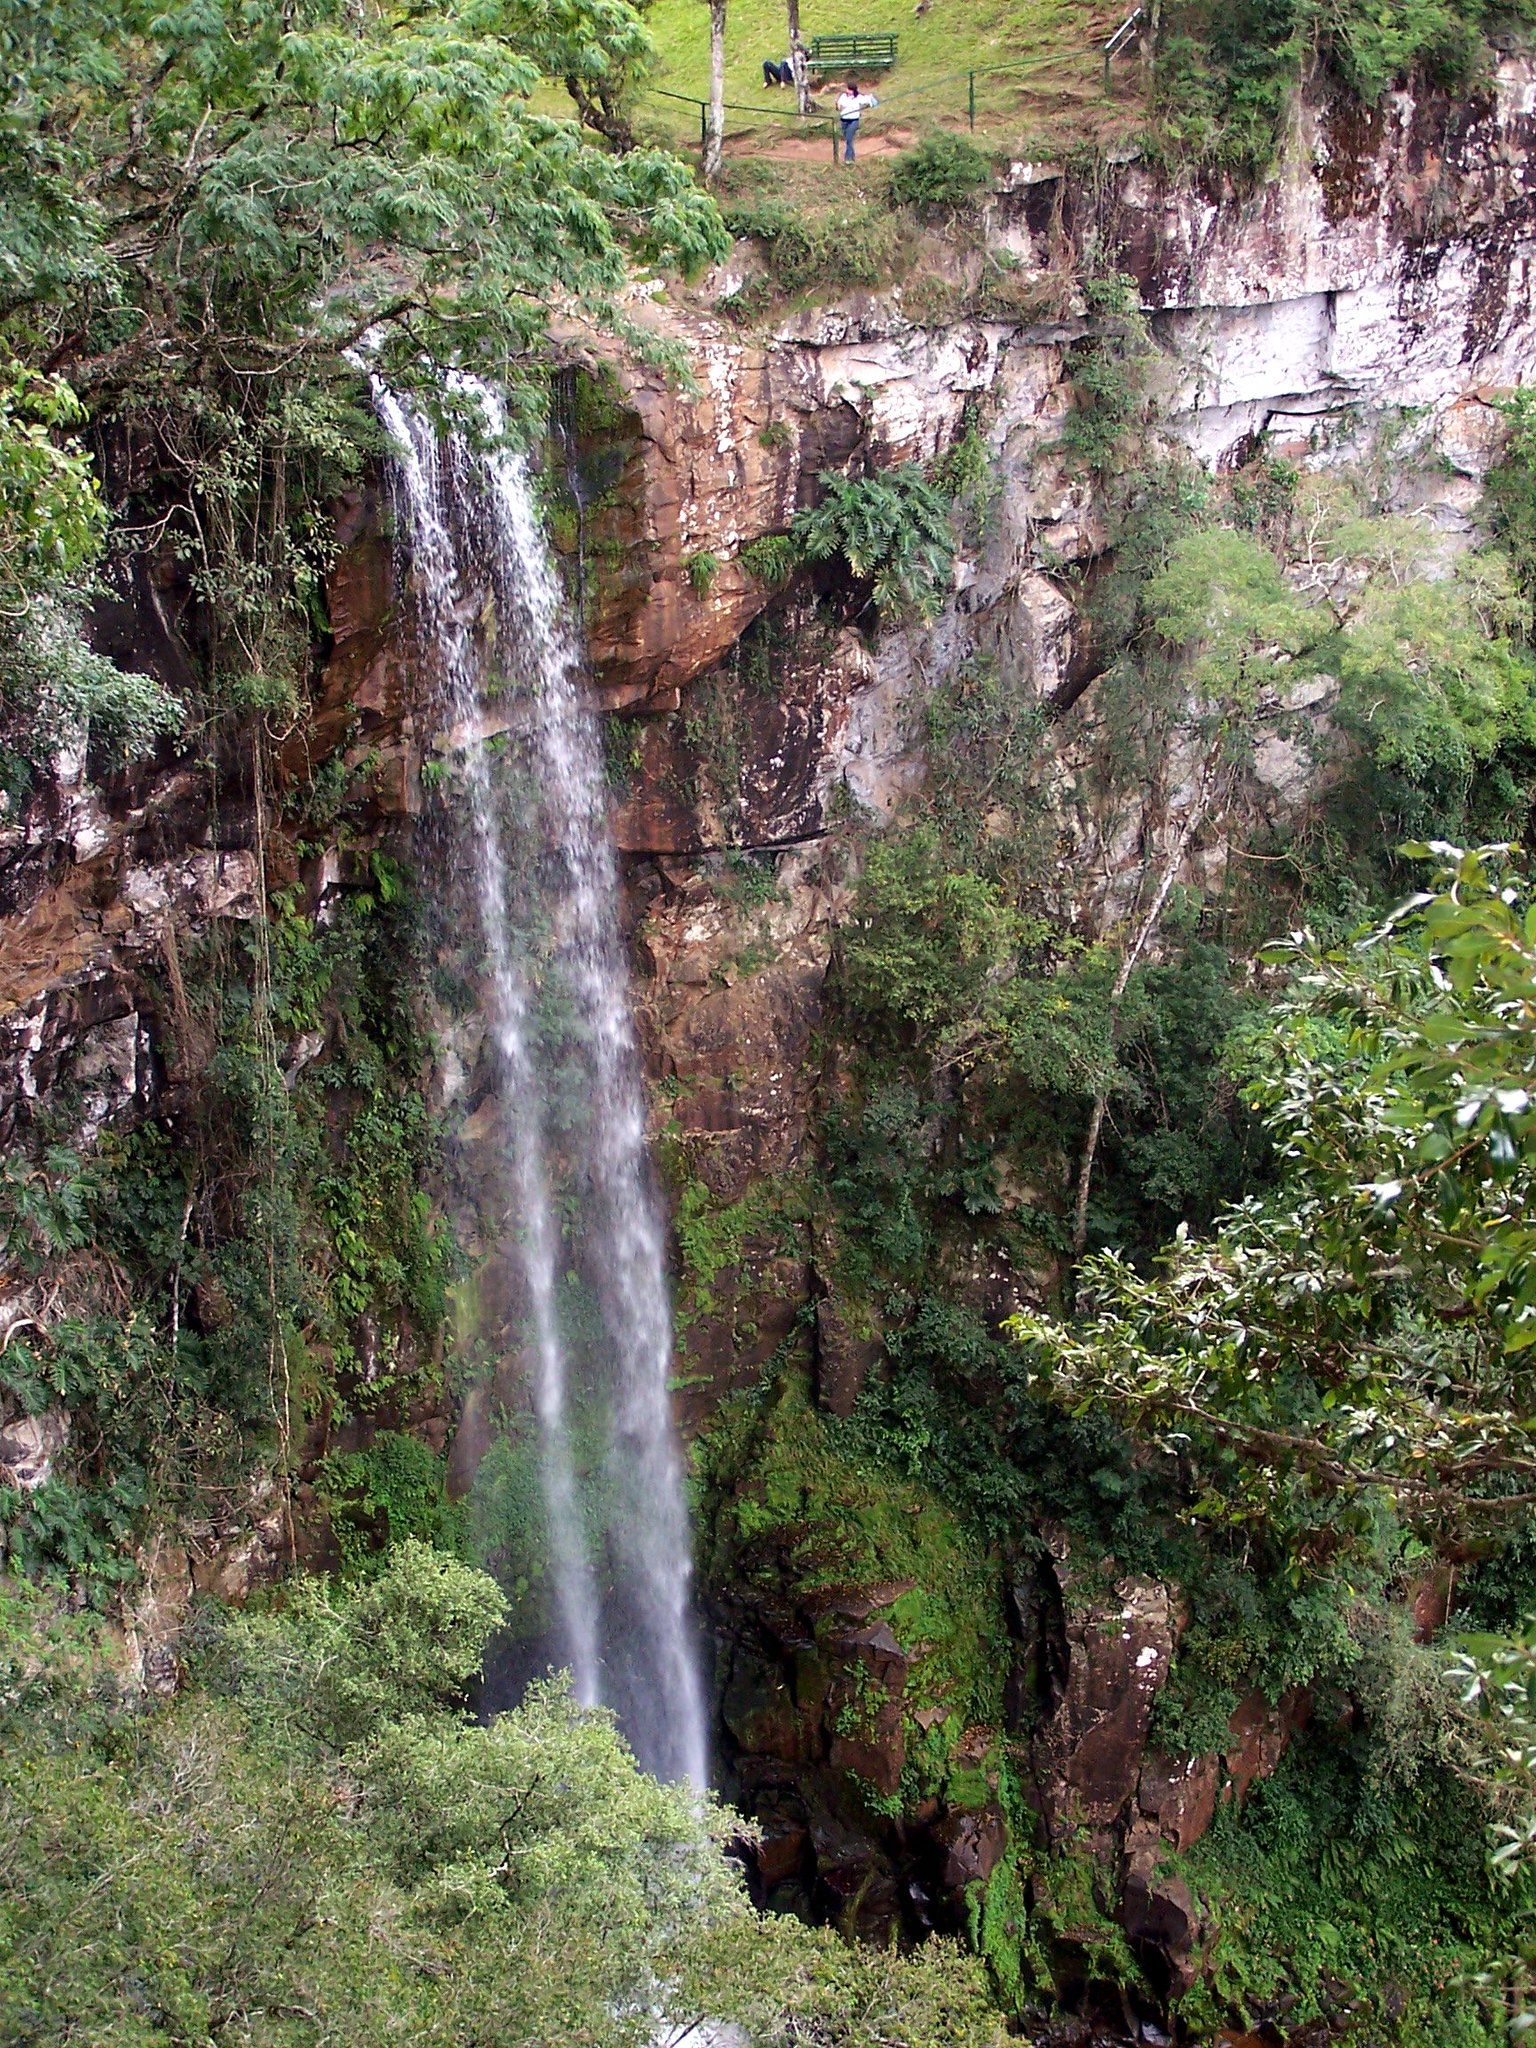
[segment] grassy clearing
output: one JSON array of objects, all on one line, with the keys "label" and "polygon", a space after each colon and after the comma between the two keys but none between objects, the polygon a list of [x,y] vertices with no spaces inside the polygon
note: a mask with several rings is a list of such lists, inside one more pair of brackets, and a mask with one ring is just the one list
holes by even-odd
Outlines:
[{"label": "grassy clearing", "polygon": [[[872,156],[891,153],[932,125],[963,127],[967,122],[968,72],[976,70],[976,137],[984,146],[1036,154],[1122,133],[1135,107],[1135,63],[1120,63],[1116,99],[1103,98],[1101,43],[1129,8],[1113,0],[932,0],[926,12],[915,15],[908,0],[804,0],[801,24],[807,43],[819,33],[897,33],[901,42],[896,70],[867,81],[882,101],[878,111],[865,117],[863,148]],[[727,45],[727,152],[830,164],[830,118],[809,125],[748,109],[793,111],[793,93],[762,86],[761,61],[786,54],[784,0],[730,0]],[[643,103],[642,126],[658,139],[685,146],[698,141],[698,109],[661,96],[659,89],[703,99],[708,91],[708,10],[701,0],[655,0],[647,18],[661,58]],[[823,91],[818,102],[830,114],[832,93]]]}]

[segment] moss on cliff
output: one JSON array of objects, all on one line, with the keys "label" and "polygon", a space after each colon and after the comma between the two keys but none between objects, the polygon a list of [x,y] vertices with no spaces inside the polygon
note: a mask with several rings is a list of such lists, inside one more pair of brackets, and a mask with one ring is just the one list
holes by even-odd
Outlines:
[{"label": "moss on cliff", "polygon": [[892,1753],[901,1758],[899,1811],[933,1795],[986,1798],[985,1762],[1001,1726],[1008,1669],[1004,1574],[992,1547],[918,1480],[868,1459],[850,1429],[814,1406],[806,1379],[790,1373],[781,1384],[725,1405],[696,1449],[714,1584],[731,1587],[731,1599],[782,1621],[786,1637],[808,1628],[820,1670],[812,1680],[802,1666],[800,1698],[820,1709],[840,1683],[848,1694],[830,1712],[838,1734],[864,1737],[892,1689],[872,1682],[850,1632],[885,1625],[894,1643],[900,1735],[890,1726]]}]

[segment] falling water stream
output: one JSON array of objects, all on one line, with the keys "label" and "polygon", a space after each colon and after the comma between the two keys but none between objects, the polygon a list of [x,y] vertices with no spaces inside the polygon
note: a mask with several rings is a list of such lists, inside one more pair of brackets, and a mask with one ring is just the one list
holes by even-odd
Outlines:
[{"label": "falling water stream", "polygon": [[500,443],[506,420],[500,396],[473,379],[454,376],[455,395],[484,414],[485,446],[437,425],[374,378],[375,403],[395,448],[395,499],[411,558],[410,580],[422,647],[436,668],[445,736],[464,794],[458,813],[487,970],[531,1398],[537,1426],[556,1652],[582,1701],[612,1705],[642,1764],[662,1777],[707,1782],[707,1742],[690,1619],[690,1540],[668,1390],[672,1344],[662,1225],[646,1158],[644,1098],[632,1029],[600,741],[563,590],[540,525],[523,458]]}]

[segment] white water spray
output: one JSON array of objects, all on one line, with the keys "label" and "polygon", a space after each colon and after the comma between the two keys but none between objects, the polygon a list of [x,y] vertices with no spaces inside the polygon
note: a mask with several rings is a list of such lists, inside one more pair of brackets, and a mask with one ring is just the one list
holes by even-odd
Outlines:
[{"label": "white water spray", "polygon": [[[599,738],[557,574],[541,531],[522,459],[498,444],[506,423],[500,398],[475,380],[455,376],[454,391],[483,410],[490,440],[484,451],[437,429],[375,379],[377,409],[397,448],[398,503],[409,541],[422,640],[438,662],[446,723],[460,736],[476,902],[484,940],[531,1338],[532,1386],[560,1643],[579,1698],[613,1705],[643,1764],[661,1776],[707,1782],[705,1719],[691,1633],[689,1537],[668,1389],[672,1349],[662,1227],[648,1172],[643,1095],[628,1003]],[[490,694],[498,691],[526,751],[530,792],[510,811],[491,751],[478,734]],[[561,1275],[579,1257],[602,1336],[585,1350],[561,1318]],[[602,1484],[583,1487],[573,1451],[573,1403],[581,1402],[607,1433]],[[555,1150],[577,1219],[564,1224],[551,1182]],[[542,956],[519,925],[536,919],[549,935]],[[564,1019],[558,1058],[540,1010]],[[549,1112],[554,1095],[566,1098],[558,1131]]]}]

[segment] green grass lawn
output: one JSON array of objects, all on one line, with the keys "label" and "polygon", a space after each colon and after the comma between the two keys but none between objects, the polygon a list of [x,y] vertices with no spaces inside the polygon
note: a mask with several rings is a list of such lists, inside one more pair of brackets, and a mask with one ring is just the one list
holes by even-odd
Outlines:
[{"label": "green grass lawn", "polygon": [[[925,12],[915,13],[911,0],[802,0],[802,32],[808,44],[818,34],[895,33],[900,41],[897,67],[865,81],[882,105],[864,120],[866,147],[878,151],[935,125],[966,126],[969,73],[975,70],[977,141],[998,148],[1056,150],[1121,132],[1134,109],[1135,61],[1123,59],[1117,71],[1117,98],[1105,100],[1102,90],[1102,42],[1129,10],[1129,0],[931,0]],[[802,124],[746,109],[794,109],[792,91],[762,86],[762,60],[787,54],[784,0],[730,0],[727,39],[727,150],[830,158],[829,121],[806,132]],[[661,97],[658,88],[702,100],[708,92],[708,9],[704,0],[654,0],[646,18],[661,57],[641,107],[642,126],[659,140],[698,144],[698,108]],[[830,113],[832,91],[822,91],[818,101]]]}]

